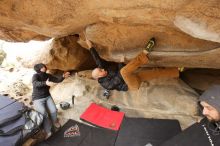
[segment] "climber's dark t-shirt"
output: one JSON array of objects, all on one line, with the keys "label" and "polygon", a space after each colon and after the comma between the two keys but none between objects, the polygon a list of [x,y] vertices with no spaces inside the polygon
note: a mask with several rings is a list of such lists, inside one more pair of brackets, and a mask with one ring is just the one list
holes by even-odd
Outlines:
[{"label": "climber's dark t-shirt", "polygon": [[99,78],[98,81],[103,88],[110,90],[115,90],[113,89],[120,91],[126,91],[128,90],[128,86],[127,85],[123,79],[120,73],[120,69],[126,64],[120,63],[119,63],[115,66],[117,67],[112,67],[112,62],[105,61],[105,60],[101,58],[95,49],[96,48],[90,48],[91,55],[92,55],[98,67],[106,70],[108,74],[107,75],[107,76]]}]

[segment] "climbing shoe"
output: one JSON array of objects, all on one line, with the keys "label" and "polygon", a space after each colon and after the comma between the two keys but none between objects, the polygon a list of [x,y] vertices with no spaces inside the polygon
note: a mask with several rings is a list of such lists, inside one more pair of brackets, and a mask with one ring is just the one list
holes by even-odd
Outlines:
[{"label": "climbing shoe", "polygon": [[155,38],[154,37],[150,39],[146,45],[145,49],[147,52],[151,52],[153,47],[154,47],[156,42],[155,43]]},{"label": "climbing shoe", "polygon": [[186,69],[184,67],[178,67],[179,72],[182,72]]}]

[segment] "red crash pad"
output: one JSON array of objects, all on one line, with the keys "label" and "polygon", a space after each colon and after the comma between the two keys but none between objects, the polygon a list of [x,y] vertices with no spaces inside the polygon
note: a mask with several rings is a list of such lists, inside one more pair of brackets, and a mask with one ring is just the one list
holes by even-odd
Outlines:
[{"label": "red crash pad", "polygon": [[124,117],[124,113],[122,112],[112,111],[108,109],[98,105],[94,103],[92,103],[80,117],[80,119],[87,122],[97,126],[113,130],[119,130],[121,123]]}]

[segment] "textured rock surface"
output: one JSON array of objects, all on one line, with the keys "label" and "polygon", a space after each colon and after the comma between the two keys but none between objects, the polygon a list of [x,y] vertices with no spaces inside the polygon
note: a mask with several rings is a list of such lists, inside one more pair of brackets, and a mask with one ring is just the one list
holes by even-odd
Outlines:
[{"label": "textured rock surface", "polygon": [[41,44],[41,45],[32,51],[31,52],[28,56],[24,56],[18,61],[22,63],[22,65],[29,68],[33,68],[34,64],[39,63],[45,63],[50,70],[56,69],[65,71],[70,70],[82,70],[89,69],[95,67],[95,63],[89,51],[84,48],[82,48],[77,42],[79,37],[75,36],[66,36],[68,37],[64,37],[57,39],[53,39]]},{"label": "textured rock surface", "polygon": [[48,61],[47,66],[47,67],[51,69],[68,70],[82,70],[89,69],[95,67],[95,63],[89,51],[84,48],[83,48],[77,43],[78,37],[72,36],[69,36],[58,39],[54,39],[52,43],[51,50],[50,48],[49,54],[51,59]]},{"label": "textured rock surface", "polygon": [[[10,0],[2,0],[0,3],[0,38],[12,41],[28,41],[32,39],[39,40],[45,40],[52,37],[58,38],[76,34],[80,35],[79,45],[83,46],[83,41],[86,37],[95,43],[102,57],[108,60],[115,61],[122,61],[126,62],[139,53],[144,47],[147,41],[150,37],[155,36],[157,41],[155,49],[157,53],[152,54],[150,65],[157,66],[176,66],[197,67],[220,68],[220,61],[213,62],[213,60],[219,60],[218,54],[219,54],[220,40],[220,9],[219,0],[212,0],[208,1],[202,0],[152,0],[122,1],[124,0],[114,1],[109,0],[101,2],[96,0],[89,1],[87,0],[58,0],[54,1],[44,0],[22,0],[18,1]],[[62,69],[75,69],[70,67],[78,65],[68,64],[66,68],[61,65],[56,65]],[[58,64],[66,63],[66,60],[64,60]]]},{"label": "textured rock surface", "polygon": [[193,0],[186,5],[181,8],[177,13],[175,17],[174,24],[183,31],[189,34],[194,37],[202,39],[209,40],[217,42],[220,42],[220,30],[219,26],[220,20],[220,5],[218,0],[211,0],[207,1],[203,0]]},{"label": "textured rock surface", "polygon": [[95,102],[109,108],[113,105],[119,106],[123,112],[125,112],[127,116],[135,117],[158,118],[178,119],[181,123],[182,128],[186,128],[194,122],[198,120],[197,102],[198,96],[196,93],[183,82],[180,80],[173,79],[153,80],[152,81],[143,83],[139,91],[132,91],[124,92],[112,91],[110,99],[108,101],[103,95],[103,91],[104,91],[96,81],[78,77],[77,76],[66,79],[63,83],[56,85],[51,89],[51,93],[54,98],[55,102],[58,103],[62,101],[66,101],[72,104],[72,95],[76,96],[75,97],[74,104],[71,109],[64,111],[60,110],[62,118],[67,119],[72,118],[78,121],[80,116],[89,105],[91,102]]},{"label": "textured rock surface", "polygon": [[0,68],[0,73],[1,71],[0,78],[0,94],[3,95],[7,95],[12,98],[25,103],[25,105],[32,106],[31,98],[32,86],[31,80],[34,72],[32,69],[27,69],[19,67],[19,70],[18,68],[14,68],[13,71],[10,72],[10,71],[3,69],[5,68]]}]

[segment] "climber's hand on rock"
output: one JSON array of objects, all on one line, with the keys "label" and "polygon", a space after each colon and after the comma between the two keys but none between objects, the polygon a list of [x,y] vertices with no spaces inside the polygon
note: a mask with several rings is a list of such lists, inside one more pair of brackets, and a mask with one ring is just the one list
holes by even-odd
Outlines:
[{"label": "climber's hand on rock", "polygon": [[63,75],[64,78],[70,77],[70,72],[64,72]]},{"label": "climber's hand on rock", "polygon": [[91,41],[87,39],[85,40],[88,47],[88,48],[92,48],[92,46],[93,46]]}]

